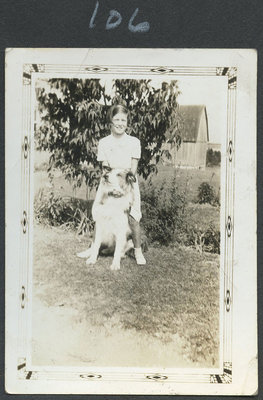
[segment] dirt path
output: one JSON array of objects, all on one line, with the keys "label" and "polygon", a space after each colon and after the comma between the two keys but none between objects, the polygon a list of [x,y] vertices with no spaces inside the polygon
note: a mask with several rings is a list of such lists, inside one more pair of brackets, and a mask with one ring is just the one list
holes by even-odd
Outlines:
[{"label": "dirt path", "polygon": [[134,330],[125,330],[116,326],[93,326],[87,320],[83,320],[76,310],[66,307],[60,305],[49,307],[42,303],[39,299],[35,298],[33,306],[33,329],[32,352],[32,365],[70,366],[105,366],[160,367],[193,367],[193,363],[189,364],[184,358],[179,338],[175,335],[173,341],[165,344],[160,340]]}]

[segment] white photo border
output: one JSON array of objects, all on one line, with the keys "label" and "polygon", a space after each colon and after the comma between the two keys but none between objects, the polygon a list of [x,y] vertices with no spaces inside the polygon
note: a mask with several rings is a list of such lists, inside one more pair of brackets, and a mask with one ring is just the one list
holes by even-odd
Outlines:
[{"label": "white photo border", "polygon": [[[234,221],[235,151],[236,113],[236,96],[238,76],[238,70],[236,66],[199,66],[190,66],[180,67],[162,66],[86,65],[54,64],[46,64],[24,63],[21,79],[23,83],[22,111],[21,166],[21,191],[22,195],[21,214],[20,276],[19,333],[19,355],[17,361],[17,372],[19,380],[68,380],[111,381],[144,382],[183,383],[228,384],[232,383],[232,295],[233,291],[234,235],[235,226]],[[31,277],[29,271],[32,264],[32,239],[31,230],[33,226],[33,215],[31,190],[33,179],[33,143],[32,139],[33,125],[33,93],[35,78],[47,75],[51,77],[70,77],[77,74],[87,78],[111,75],[119,76],[124,75],[155,77],[166,76],[175,78],[179,76],[205,77],[212,76],[220,78],[224,77],[228,80],[227,101],[227,128],[225,144],[226,148],[221,151],[227,156],[222,160],[225,164],[222,169],[225,174],[225,187],[223,192],[225,197],[221,203],[221,213],[224,219],[223,231],[221,225],[221,238],[223,242],[221,258],[221,268],[223,268],[223,295],[220,300],[223,313],[223,338],[221,344],[223,348],[222,363],[218,372],[202,372],[201,368],[198,373],[188,372],[163,372],[151,370],[145,371],[136,371],[121,369],[90,368],[83,371],[83,367],[63,369],[47,367],[42,370],[34,369],[30,364],[27,341],[31,315],[30,296]]]}]

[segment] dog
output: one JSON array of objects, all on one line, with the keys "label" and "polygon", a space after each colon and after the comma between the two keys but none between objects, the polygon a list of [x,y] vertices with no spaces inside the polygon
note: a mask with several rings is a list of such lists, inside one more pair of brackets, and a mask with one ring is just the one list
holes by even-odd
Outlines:
[{"label": "dog", "polygon": [[89,249],[81,253],[76,254],[78,257],[87,258],[86,264],[95,264],[101,247],[103,245],[111,248],[115,247],[113,259],[110,270],[120,270],[120,259],[133,247],[133,243],[131,239],[131,230],[129,224],[129,213],[131,205],[133,201],[133,183],[137,180],[130,171],[119,169],[112,169],[109,167],[103,167],[102,176],[96,199],[93,204],[92,213],[95,222],[95,235],[93,243]]}]

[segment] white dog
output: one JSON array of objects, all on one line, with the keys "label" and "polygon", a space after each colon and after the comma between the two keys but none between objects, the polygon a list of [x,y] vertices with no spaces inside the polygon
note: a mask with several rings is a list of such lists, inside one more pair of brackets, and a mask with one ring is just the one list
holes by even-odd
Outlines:
[{"label": "white dog", "polygon": [[86,263],[93,264],[96,262],[101,245],[105,245],[111,247],[115,246],[113,261],[111,265],[111,270],[116,270],[120,269],[120,261],[126,252],[133,247],[132,240],[127,240],[131,232],[128,219],[130,207],[133,201],[133,182],[135,178],[129,171],[118,169],[112,169],[104,166],[103,171],[102,179],[93,205],[92,212],[93,217],[96,222],[94,242],[88,250],[77,254],[78,257],[87,258]]}]

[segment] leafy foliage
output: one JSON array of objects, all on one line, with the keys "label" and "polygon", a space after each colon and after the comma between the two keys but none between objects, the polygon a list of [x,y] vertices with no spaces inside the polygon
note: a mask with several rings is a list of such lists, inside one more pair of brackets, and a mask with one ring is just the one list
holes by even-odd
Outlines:
[{"label": "leafy foliage", "polygon": [[[60,169],[65,175],[66,179],[75,181],[76,186],[80,186],[84,178],[87,185],[93,186],[99,176],[98,165],[96,158],[97,141],[101,137],[107,135],[106,126],[106,114],[107,110],[106,103],[109,98],[105,93],[105,89],[101,85],[98,79],[87,80],[81,79],[49,79],[50,90],[47,92],[45,88],[37,88],[37,97],[41,119],[41,123],[36,130],[36,140],[37,150],[48,150],[51,154],[49,161],[49,169],[56,168]],[[98,102],[101,98],[104,99],[104,105]],[[84,163],[90,167],[89,169],[83,168]]]},{"label": "leafy foliage", "polygon": [[87,202],[69,197],[56,196],[52,190],[46,193],[41,188],[39,192],[36,196],[34,203],[34,215],[37,222],[52,226],[62,226],[72,229],[77,230],[77,234],[91,234],[94,228],[94,223],[92,220],[90,211],[91,207],[91,204],[87,204]]},{"label": "leafy foliage", "polygon": [[166,140],[166,134],[170,132],[169,141],[179,142],[180,138],[180,130],[181,124],[177,104],[177,97],[179,93],[177,82],[173,80],[169,83],[163,82],[161,88],[156,89],[151,86],[150,80],[117,79],[113,81],[113,87],[114,95],[108,95],[105,88],[98,79],[67,79],[55,78],[48,81],[47,85],[37,88],[36,93],[41,121],[36,127],[36,149],[41,150],[46,150],[50,152],[49,169],[58,168],[64,173],[67,180],[74,181],[76,186],[80,186],[84,180],[89,187],[97,186],[99,175],[98,163],[96,157],[98,140],[110,133],[106,117],[109,106],[118,103],[125,103],[130,110],[129,133],[140,138],[142,146],[142,155],[138,170],[139,174],[146,178],[157,169],[156,165],[166,150],[162,150],[162,145]]},{"label": "leafy foliage", "polygon": [[211,252],[215,253],[220,254],[220,231],[216,229],[215,228],[213,225],[210,225],[210,226],[206,231],[204,234],[204,247],[207,252]]},{"label": "leafy foliage", "polygon": [[213,205],[216,196],[212,185],[207,182],[202,182],[198,188],[198,200],[199,204],[203,204],[208,203],[212,205]]},{"label": "leafy foliage", "polygon": [[177,234],[176,236],[177,242],[186,246],[190,246],[194,248],[199,251],[199,253],[207,252],[212,253],[220,254],[220,232],[212,223],[207,227],[203,227],[200,225],[193,224],[190,217],[191,216],[187,215],[181,227],[177,230]]},{"label": "leafy foliage", "polygon": [[167,245],[173,242],[175,238],[175,231],[177,226],[182,224],[186,202],[186,196],[178,190],[175,177],[169,184],[164,181],[158,185],[154,185],[150,182],[141,186],[143,218],[142,223],[147,235],[152,242],[157,242],[161,244]]},{"label": "leafy foliage", "polygon": [[212,253],[220,254],[220,231],[212,222],[204,224],[200,219],[200,209],[198,213],[199,219],[193,215],[194,210],[189,205],[187,201],[187,184],[184,189],[177,186],[176,176],[169,182],[164,181],[155,185],[150,181],[141,185],[142,207],[143,214],[142,225],[146,232],[148,238],[151,243],[166,245],[173,245],[176,243],[185,246],[193,247],[201,253],[204,251]]},{"label": "leafy foliage", "polygon": [[211,148],[207,150],[206,159],[206,165],[209,166],[220,166],[221,162],[221,152],[219,151],[215,151]]}]

